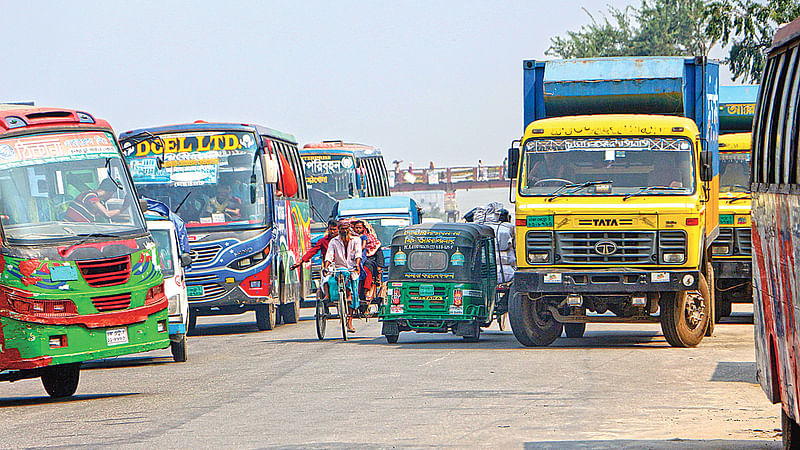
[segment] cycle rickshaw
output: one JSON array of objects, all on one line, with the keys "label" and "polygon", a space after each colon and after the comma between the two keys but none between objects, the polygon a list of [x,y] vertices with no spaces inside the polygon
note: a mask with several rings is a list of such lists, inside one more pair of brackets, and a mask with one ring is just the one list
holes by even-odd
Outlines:
[{"label": "cycle rickshaw", "polygon": [[[349,283],[350,272],[344,269],[335,270],[332,276],[336,282],[336,290],[331,290],[329,298],[321,298],[318,292],[316,304],[315,319],[318,339],[323,340],[325,337],[328,320],[337,320],[341,323],[342,339],[346,341],[348,337],[347,325],[346,325],[348,310],[347,292]],[[384,296],[385,284],[376,291],[376,295],[371,300],[359,300],[359,306],[352,314],[353,319],[366,319],[378,317],[378,312]],[[336,314],[331,313],[331,308],[336,308]]]}]

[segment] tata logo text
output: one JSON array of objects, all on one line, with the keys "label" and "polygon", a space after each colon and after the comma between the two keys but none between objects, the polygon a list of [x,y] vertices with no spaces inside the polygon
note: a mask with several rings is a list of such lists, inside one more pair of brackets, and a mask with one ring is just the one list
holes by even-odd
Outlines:
[{"label": "tata logo text", "polygon": [[602,219],[593,219],[593,222],[594,226],[618,226],[617,220],[612,218],[613,219],[604,219],[600,218]]},{"label": "tata logo text", "polygon": [[603,240],[598,242],[594,245],[594,249],[597,254],[605,256],[613,255],[617,250],[617,246],[614,242],[607,240]]}]

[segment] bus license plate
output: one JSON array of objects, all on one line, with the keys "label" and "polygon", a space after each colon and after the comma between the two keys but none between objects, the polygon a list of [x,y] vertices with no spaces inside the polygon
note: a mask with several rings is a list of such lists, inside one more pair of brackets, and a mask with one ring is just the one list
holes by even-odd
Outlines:
[{"label": "bus license plate", "polygon": [[107,345],[110,346],[123,344],[127,344],[129,342],[128,337],[127,328],[118,328],[116,329],[110,329],[106,331],[107,341]]},{"label": "bus license plate", "polygon": [[189,297],[202,297],[204,294],[204,286],[200,285],[191,285],[187,286],[187,293]]}]

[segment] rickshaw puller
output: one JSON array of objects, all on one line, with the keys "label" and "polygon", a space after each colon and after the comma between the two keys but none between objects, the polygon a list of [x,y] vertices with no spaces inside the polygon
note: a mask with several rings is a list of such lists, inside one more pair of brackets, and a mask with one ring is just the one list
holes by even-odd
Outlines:
[{"label": "rickshaw puller", "polygon": [[[355,332],[352,323],[352,314],[359,307],[358,286],[358,277],[360,273],[362,250],[360,238],[351,235],[349,231],[349,224],[345,221],[340,221],[338,225],[338,236],[330,240],[325,257],[325,269],[332,270],[332,274],[345,270],[351,276],[347,277],[349,298],[346,324],[349,332]],[[328,298],[331,298],[331,289],[338,289],[336,277],[332,275],[324,282],[327,292]]]},{"label": "rickshaw puller", "polygon": [[[327,232],[322,238],[318,239],[314,246],[307,251],[303,256],[300,261],[294,264],[290,268],[291,270],[295,270],[302,264],[311,261],[314,256],[318,253],[319,251],[323,260],[326,257],[330,241],[338,235],[338,223],[332,219],[327,222]],[[327,294],[326,289],[320,289],[318,295],[322,294],[323,295]]]}]

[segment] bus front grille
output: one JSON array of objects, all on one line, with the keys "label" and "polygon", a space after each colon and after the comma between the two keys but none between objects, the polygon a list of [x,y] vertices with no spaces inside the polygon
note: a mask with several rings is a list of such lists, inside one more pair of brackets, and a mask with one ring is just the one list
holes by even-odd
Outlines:
[{"label": "bus front grille", "polygon": [[192,248],[190,252],[191,259],[193,264],[204,264],[208,263],[212,261],[216,258],[222,247],[217,244],[212,246]]},{"label": "bus front grille", "polygon": [[124,284],[129,280],[131,268],[131,258],[129,254],[125,256],[98,260],[93,260],[77,261],[76,263],[84,279],[89,286],[94,287],[104,287]]},{"label": "bus front grille", "polygon": [[125,293],[94,297],[92,298],[92,302],[96,309],[101,312],[124,309],[128,308],[130,306],[131,294],[129,292]]}]

